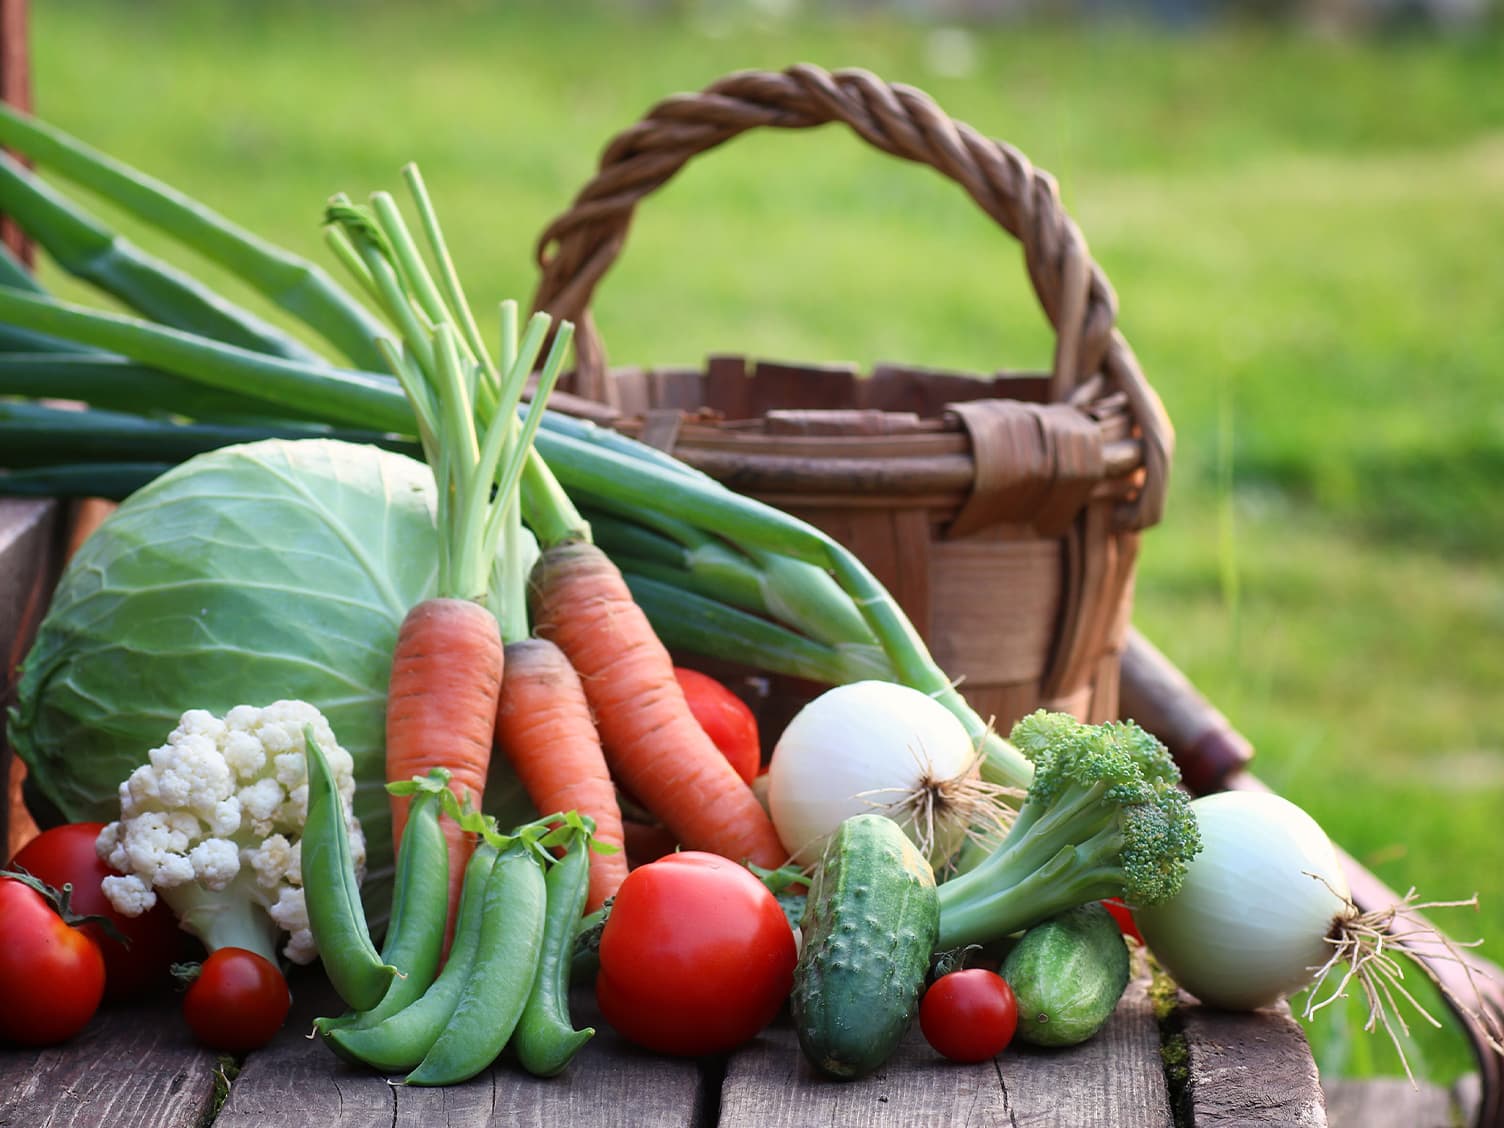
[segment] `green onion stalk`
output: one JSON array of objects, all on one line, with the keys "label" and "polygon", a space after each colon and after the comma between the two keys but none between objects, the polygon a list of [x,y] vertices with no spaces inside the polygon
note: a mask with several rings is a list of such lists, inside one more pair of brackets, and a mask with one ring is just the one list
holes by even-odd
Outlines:
[{"label": "green onion stalk", "polygon": [[[499,412],[518,413],[500,393],[503,372],[530,355],[542,323],[534,319],[519,338],[515,309],[503,308],[501,366],[490,358],[462,296],[419,177],[408,175],[439,270],[420,269],[412,242],[398,233],[394,202],[377,197],[364,213],[335,198],[328,244],[362,291],[393,319],[404,344],[394,345],[380,319],[317,267],[231,223],[209,208],[41,123],[0,106],[0,143],[95,193],[229,271],[336,348],[353,367],[344,367],[294,346],[245,337],[255,318],[130,245],[53,189],[42,192],[23,171],[0,176],[0,211],[20,216],[26,233],[74,273],[85,271],[135,316],[60,301],[0,261],[0,350],[0,378],[0,396],[79,400],[102,409],[27,418],[35,437],[25,456],[4,449],[0,491],[120,495],[206,443],[277,434],[329,434],[411,450],[431,446],[437,418],[421,392],[411,397],[415,376],[435,362],[427,326],[447,320],[455,348],[472,360],[471,406],[482,434]],[[934,696],[959,717],[982,752],[983,777],[1007,787],[1026,787],[1032,766],[963,700],[890,595],[854,555],[823,532],[786,513],[741,495],[664,454],[593,424],[546,411],[520,470],[521,513],[540,540],[593,534],[612,553],[667,645],[831,684],[872,677],[901,682]],[[206,302],[243,330],[204,332]],[[52,461],[40,461],[35,438],[54,437]],[[131,424],[102,412],[136,416]]]}]

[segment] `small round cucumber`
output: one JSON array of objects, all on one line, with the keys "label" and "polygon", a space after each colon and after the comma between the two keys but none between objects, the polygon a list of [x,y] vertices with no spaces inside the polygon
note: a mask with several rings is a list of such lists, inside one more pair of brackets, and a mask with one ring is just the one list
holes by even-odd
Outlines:
[{"label": "small round cucumber", "polygon": [[1090,1038],[1108,1021],[1130,979],[1130,957],[1122,934],[1112,915],[1097,902],[1071,910],[1028,930],[1004,959],[1001,971],[1018,1000],[1017,1038],[1029,1044],[1046,1047],[1072,1046]]}]

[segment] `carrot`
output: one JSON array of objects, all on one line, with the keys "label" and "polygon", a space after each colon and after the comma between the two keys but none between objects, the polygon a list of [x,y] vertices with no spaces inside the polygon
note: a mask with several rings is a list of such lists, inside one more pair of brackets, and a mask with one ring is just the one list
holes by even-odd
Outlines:
[{"label": "carrot", "polygon": [[[480,808],[490,760],[504,662],[502,614],[511,632],[526,603],[517,557],[522,532],[517,497],[521,474],[573,331],[561,322],[521,425],[515,413],[553,322],[545,313],[534,314],[522,339],[516,339],[516,302],[503,303],[503,351],[497,360],[488,355],[456,275],[425,185],[413,165],[403,172],[417,206],[434,275],[390,194],[374,193],[367,208],[336,195],[325,210],[330,244],[381,305],[404,339],[377,341],[413,410],[415,428],[435,479],[436,591],[406,613],[394,651],[386,720],[386,779],[401,784],[438,766],[450,772],[450,788]],[[449,914],[445,945],[452,936],[463,878],[474,838],[451,818],[442,822],[449,845]],[[407,799],[393,797],[393,842],[399,849],[406,818]],[[500,573],[499,612],[487,606]],[[483,428],[477,423],[478,404],[490,406]]]},{"label": "carrot", "polygon": [[[489,767],[496,707],[502,679],[504,656],[497,619],[484,605],[467,599],[434,596],[413,606],[404,618],[394,650],[386,717],[386,778],[390,781],[409,780],[439,766],[450,771],[450,787],[463,802],[466,792],[478,807]],[[475,838],[447,817],[441,821],[449,845],[450,925],[458,904],[459,888]],[[392,796],[393,846],[400,844],[410,799]]]},{"label": "carrot", "polygon": [[562,651],[551,642],[536,638],[507,643],[501,694],[495,716],[495,745],[507,758],[536,809],[541,813],[574,810],[595,820],[595,838],[618,849],[616,853],[591,853],[587,911],[593,911],[616,892],[627,872],[622,819],[613,784],[580,679]]},{"label": "carrot", "polygon": [[789,858],[768,817],[754,795],[695,720],[673,671],[673,660],[632,598],[619,570],[601,550],[584,541],[567,541],[548,546],[533,571],[529,594],[535,633],[558,644],[578,672],[593,711],[611,773],[620,785],[657,817],[683,846],[774,868]]}]

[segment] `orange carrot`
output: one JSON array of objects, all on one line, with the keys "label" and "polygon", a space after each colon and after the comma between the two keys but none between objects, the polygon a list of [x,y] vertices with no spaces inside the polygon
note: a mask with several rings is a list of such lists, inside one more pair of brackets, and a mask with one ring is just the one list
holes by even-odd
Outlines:
[{"label": "orange carrot", "polygon": [[[487,777],[504,657],[497,620],[487,607],[467,599],[436,597],[417,603],[404,618],[395,647],[387,704],[386,731],[386,778],[390,781],[408,780],[438,766],[451,772],[450,787],[462,801],[467,792],[478,807]],[[451,931],[463,875],[474,841],[447,817],[441,821],[449,845],[450,925]],[[410,799],[392,797],[394,849],[400,843]]]},{"label": "orange carrot", "polygon": [[673,660],[632,598],[618,568],[598,548],[586,542],[570,541],[548,547],[533,571],[530,598],[535,633],[558,644],[581,677],[614,779],[655,815],[683,846],[769,867],[781,865],[789,857],[758,800],[693,717],[673,670]]},{"label": "orange carrot", "polygon": [[536,638],[510,643],[505,648],[504,675],[496,714],[495,743],[508,759],[533,804],[541,814],[574,810],[595,820],[595,838],[618,849],[616,853],[591,853],[587,911],[593,911],[614,894],[627,873],[622,818],[613,784],[580,679],[562,651],[551,642]]}]

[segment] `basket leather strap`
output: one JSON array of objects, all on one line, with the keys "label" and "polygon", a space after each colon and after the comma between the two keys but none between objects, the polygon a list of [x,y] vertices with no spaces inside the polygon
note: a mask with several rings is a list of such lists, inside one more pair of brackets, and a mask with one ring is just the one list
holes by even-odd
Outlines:
[{"label": "basket leather strap", "polygon": [[1039,404],[993,399],[949,404],[946,410],[960,419],[971,440],[975,469],[972,491],[945,532],[948,537],[961,537],[1001,522],[1028,522],[1043,536],[1059,536],[1071,523],[1106,472],[1100,428],[1080,412],[1061,404]]}]

